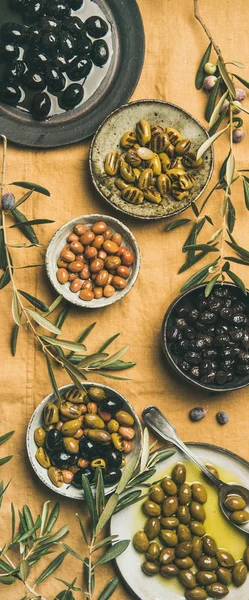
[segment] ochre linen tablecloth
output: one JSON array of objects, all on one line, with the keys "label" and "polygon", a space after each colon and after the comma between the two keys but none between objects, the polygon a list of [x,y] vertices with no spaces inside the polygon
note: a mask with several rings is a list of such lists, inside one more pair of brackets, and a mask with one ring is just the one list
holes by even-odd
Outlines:
[{"label": "ochre linen tablecloth", "polygon": [[[144,406],[154,403],[165,412],[185,441],[204,441],[220,445],[249,459],[249,441],[247,426],[249,421],[248,388],[232,393],[210,397],[179,381],[166,365],[160,345],[160,328],[166,308],[176,295],[186,276],[176,274],[183,261],[181,250],[186,230],[180,229],[170,233],[165,232],[167,221],[141,222],[124,217],[124,221],[132,230],[141,249],[142,267],[136,284],[124,300],[103,310],[71,310],[63,329],[64,334],[74,339],[84,327],[97,320],[97,325],[88,342],[89,350],[93,351],[110,335],[120,331],[120,339],[115,342],[114,349],[130,343],[130,349],[126,359],[137,361],[137,367],[127,372],[130,381],[94,380],[110,384],[126,396],[140,415]],[[32,336],[23,331],[19,337],[17,354],[14,359],[10,354],[11,312],[11,285],[1,291],[1,396],[0,433],[15,428],[16,434],[1,450],[0,455],[14,454],[12,461],[0,469],[0,477],[6,482],[12,476],[13,480],[4,498],[1,513],[0,546],[10,538],[10,501],[18,508],[27,503],[36,514],[45,500],[57,501],[57,497],[44,487],[33,474],[27,459],[25,444],[26,427],[35,407],[51,390],[44,359],[40,351],[35,347]],[[194,80],[197,66],[207,45],[207,39],[194,17],[192,0],[139,0],[146,36],[146,56],[140,81],[132,99],[154,98],[174,102],[188,111],[204,123],[205,93],[195,91]],[[56,223],[39,227],[39,237],[44,245],[43,249],[15,250],[15,263],[20,265],[41,262],[48,242],[55,230],[74,217],[89,213],[112,214],[122,219],[122,215],[112,211],[98,195],[91,184],[88,167],[89,140],[76,145],[49,151],[26,150],[9,145],[6,181],[21,180],[35,181],[48,187],[51,192],[51,200],[37,195],[25,204],[24,210],[28,218],[52,218]],[[239,60],[249,64],[248,28],[249,4],[243,0],[200,0],[200,8],[227,60]],[[16,271],[18,286],[50,303],[55,296],[48,282],[43,268]],[[84,510],[75,502],[61,500],[60,524],[68,522],[72,530],[67,542],[84,556],[84,546],[75,515],[76,511]],[[236,206],[238,223],[235,229],[235,237],[247,244],[248,235],[248,214],[244,208],[242,186],[235,184],[233,196]],[[81,583],[81,563],[69,556],[56,574],[69,581],[76,575]],[[25,595],[22,584],[13,586],[0,586],[0,597],[4,600],[16,600]],[[188,420],[189,408],[201,404],[209,410],[206,419],[197,425]],[[51,578],[41,586],[43,594],[47,600],[52,600],[62,586],[55,579]],[[242,168],[248,167],[247,157],[248,139],[236,147],[236,156]],[[216,174],[227,149],[226,140],[222,139],[215,147]],[[101,589],[113,572],[112,567],[102,567],[99,571],[97,589]],[[227,426],[221,427],[216,423],[215,413],[224,408],[231,418]],[[213,219],[218,223],[221,194],[215,193],[212,204]],[[112,598],[126,600],[132,597],[121,585]],[[57,377],[60,385],[68,383],[66,375],[58,371]],[[249,288],[249,272],[241,266],[240,270]],[[16,232],[11,239],[19,241],[21,236]],[[244,74],[249,79],[249,65]]]}]

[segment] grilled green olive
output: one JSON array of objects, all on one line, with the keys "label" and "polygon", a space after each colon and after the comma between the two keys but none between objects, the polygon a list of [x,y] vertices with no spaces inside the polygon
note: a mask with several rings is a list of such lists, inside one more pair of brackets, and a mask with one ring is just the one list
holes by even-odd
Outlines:
[{"label": "grilled green olive", "polygon": [[145,190],[144,191],[144,198],[147,200],[156,204],[159,204],[162,200],[162,198],[159,192],[156,187],[151,185]]},{"label": "grilled green olive", "polygon": [[124,444],[123,439],[119,433],[115,433],[117,432],[111,434],[111,439],[114,446],[116,450],[118,450],[122,451],[124,448]]},{"label": "grilled green olive", "polygon": [[94,414],[85,414],[84,419],[84,426],[85,424],[87,428],[88,427],[95,429],[104,429],[105,425],[105,423],[98,415]]},{"label": "grilled green olive", "polygon": [[137,141],[136,133],[134,130],[130,130],[126,132],[125,132],[122,137],[120,141],[120,145],[124,148],[130,148],[134,146],[134,145]]},{"label": "grilled green olive", "polygon": [[64,437],[63,440],[63,444],[66,451],[71,454],[77,454],[79,451],[79,440],[76,439],[72,437]]},{"label": "grilled green olive", "polygon": [[56,424],[59,420],[59,413],[58,409],[56,405],[52,403],[47,403],[44,409],[44,421],[46,426],[53,425],[51,424]]},{"label": "grilled green olive", "polygon": [[215,571],[218,566],[218,564],[217,560],[213,557],[206,555],[202,555],[199,560],[197,565],[199,570],[210,571]]},{"label": "grilled green olive", "polygon": [[196,586],[196,579],[194,573],[189,570],[183,570],[179,572],[179,579],[180,581],[186,588],[191,589],[195,588]]},{"label": "grilled green olive", "polygon": [[179,569],[190,569],[192,568],[194,564],[193,561],[190,556],[187,556],[183,558],[177,558],[175,559],[175,563]]},{"label": "grilled green olive", "polygon": [[150,168],[145,168],[141,173],[139,178],[138,185],[139,189],[143,191],[148,189],[148,187],[152,185],[153,179],[153,170]]},{"label": "grilled green olive", "polygon": [[182,158],[184,166],[185,166],[189,168],[197,168],[201,166],[203,162],[203,159],[201,158],[197,160],[196,159],[196,153],[194,152],[188,152],[184,154]]},{"label": "grilled green olive", "polygon": [[176,546],[178,542],[178,538],[175,532],[171,530],[162,529],[160,532],[160,537],[164,543],[167,547],[174,547]]},{"label": "grilled green olive", "polygon": [[177,534],[180,542],[188,542],[191,538],[191,533],[188,527],[182,523],[178,525],[177,530]]},{"label": "grilled green olive", "polygon": [[107,174],[111,176],[115,176],[118,172],[120,163],[120,156],[118,152],[116,151],[110,151],[106,156],[104,165],[104,169]]},{"label": "grilled green olive", "polygon": [[81,421],[78,419],[73,419],[75,420],[70,420],[64,423],[63,424],[60,430],[63,436],[73,436],[81,427]]},{"label": "grilled green olive", "polygon": [[71,403],[76,404],[87,403],[89,400],[88,395],[83,391],[76,388],[71,389],[67,391],[64,397],[65,397],[65,400]]},{"label": "grilled green olive", "polygon": [[171,165],[171,161],[169,157],[166,153],[162,152],[163,153],[159,153],[159,156],[158,154],[161,163],[161,167],[162,173],[166,173],[168,169],[169,169]]},{"label": "grilled green olive", "polygon": [[195,178],[191,175],[188,173],[184,174],[186,175],[181,175],[178,180],[179,187],[183,190],[188,190],[192,188],[195,182]]},{"label": "grilled green olive", "polygon": [[141,564],[143,572],[147,575],[152,576],[158,573],[159,573],[159,566],[154,562],[145,561],[142,565]]},{"label": "grilled green olive", "polygon": [[161,174],[162,168],[160,159],[158,154],[154,154],[153,158],[149,161],[148,166],[148,167],[152,169],[153,173],[153,176],[158,176]]},{"label": "grilled green olive", "polygon": [[170,579],[177,576],[179,574],[179,570],[177,566],[174,564],[170,564],[166,565],[162,565],[160,568],[160,573],[162,576],[167,578]]},{"label": "grilled green olive", "polygon": [[167,548],[163,548],[160,553],[159,560],[160,563],[164,565],[169,564],[170,564],[174,561],[175,557],[175,550],[173,547],[169,547]]},{"label": "grilled green olive", "polygon": [[43,447],[45,446],[46,434],[45,430],[41,427],[39,427],[35,429],[34,434],[34,440],[37,446],[39,447]]},{"label": "grilled green olive", "polygon": [[46,451],[45,448],[41,447],[39,447],[36,452],[35,456],[37,460],[41,466],[47,469],[51,466],[51,462],[49,456]]},{"label": "grilled green olive", "polygon": [[158,124],[154,124],[156,125],[151,125],[151,137],[152,137],[157,134],[160,133],[166,132],[166,128]]},{"label": "grilled green olive", "polygon": [[143,531],[139,531],[134,535],[133,540],[133,544],[137,551],[143,553],[147,552],[148,549],[150,544],[149,545],[149,540],[145,532]]},{"label": "grilled green olive", "polygon": [[150,142],[150,149],[154,152],[158,154],[163,152],[167,149],[170,144],[169,138],[168,137],[166,133],[162,132],[153,136]]},{"label": "grilled green olive", "polygon": [[191,489],[191,488],[186,482],[179,487],[178,496],[179,503],[180,505],[184,505],[188,504],[191,499],[192,494]]},{"label": "grilled green olive", "polygon": [[249,546],[246,547],[248,548],[246,548],[243,556],[243,560],[247,567],[249,568]]},{"label": "grilled green olive", "polygon": [[188,198],[189,194],[188,190],[182,191],[178,186],[178,184],[174,183],[173,182],[171,189],[173,195],[176,200],[180,201],[184,199]]},{"label": "grilled green olive", "polygon": [[160,505],[150,500],[147,500],[143,503],[142,508],[144,513],[149,516],[159,516],[161,513],[161,509]]},{"label": "grilled green olive", "polygon": [[195,536],[203,537],[202,536],[206,534],[205,529],[205,528],[202,523],[201,523],[197,521],[191,521],[189,526],[192,534]]},{"label": "grilled green olive", "polygon": [[246,566],[242,561],[238,561],[235,565],[232,572],[232,580],[234,584],[236,587],[240,587],[245,582],[247,575],[248,570]]},{"label": "grilled green olive", "polygon": [[186,139],[183,139],[177,143],[175,147],[176,154],[179,155],[183,155],[187,152],[189,151],[191,144],[190,140]]},{"label": "grilled green olive", "polygon": [[173,167],[175,168],[170,168],[167,172],[167,174],[172,182],[173,183],[177,183],[178,186],[179,177],[181,176],[185,176],[186,173],[183,167]]},{"label": "grilled green olive", "polygon": [[174,467],[172,471],[171,476],[176,485],[182,485],[184,482],[185,484],[186,476],[186,468],[184,464],[179,462]]},{"label": "grilled green olive", "polygon": [[215,541],[211,536],[207,535],[205,535],[202,540],[203,545],[203,549],[204,553],[212,557],[215,557],[216,555],[217,549],[217,545]]},{"label": "grilled green olive", "polygon": [[122,410],[118,410],[120,411],[116,412],[115,418],[118,423],[123,426],[130,426],[130,427],[134,425],[134,418],[131,414],[126,411]]},{"label": "grilled green olive", "polygon": [[[177,558],[184,558],[187,556],[189,556],[192,550],[192,545],[189,541],[185,541],[178,544],[177,545],[175,550]],[[188,568],[187,566],[186,568]]]},{"label": "grilled green olive", "polygon": [[193,558],[194,562],[197,562],[200,558],[202,554],[202,551],[203,543],[201,538],[197,536],[194,536],[191,541],[192,545],[191,556]]},{"label": "grilled green olive", "polygon": [[63,472],[59,469],[55,467],[51,466],[48,470],[48,475],[52,483],[58,488],[62,486],[64,482],[63,476]]},{"label": "grilled green olive", "polygon": [[246,506],[246,502],[242,496],[238,495],[228,495],[224,502],[224,504],[228,510],[234,511],[243,510]]},{"label": "grilled green olive", "polygon": [[167,127],[167,134],[169,138],[171,144],[175,145],[180,141],[182,140],[182,136],[178,130],[174,128],[170,127]]},{"label": "grilled green olive", "polygon": [[133,170],[133,168],[127,162],[123,162],[120,167],[120,174],[123,179],[128,183],[133,183],[135,180],[135,176]]},{"label": "grilled green olive", "polygon": [[215,573],[216,572],[204,571],[198,571],[196,574],[196,579],[198,584],[202,586],[205,586],[216,582],[217,581],[217,577]]},{"label": "grilled green olive", "polygon": [[102,458],[96,458],[91,461],[90,466],[91,467],[94,469],[95,469],[99,467],[105,469],[107,465],[106,466],[106,461]]},{"label": "grilled green olive", "polygon": [[188,590],[185,592],[185,596],[187,600],[206,600],[208,596],[206,591],[202,588],[198,586],[190,590]]},{"label": "grilled green olive", "polygon": [[226,596],[229,592],[228,588],[224,584],[218,583],[212,583],[206,587],[206,590],[209,596],[216,598],[222,598]]},{"label": "grilled green olive", "polygon": [[161,486],[164,492],[167,496],[175,496],[177,493],[177,487],[174,481],[169,477],[166,477],[162,480],[161,485]]},{"label": "grilled green olive", "polygon": [[138,167],[140,166],[142,162],[135,149],[133,148],[132,148],[128,150],[129,151],[125,154],[125,158],[126,162],[134,168],[134,167]]},{"label": "grilled green olive", "polygon": [[193,501],[190,504],[190,512],[193,519],[199,522],[203,523],[206,518],[206,514],[204,509],[202,505],[197,502]]},{"label": "grilled green olive", "polygon": [[139,205],[143,203],[144,199],[144,195],[140,190],[133,186],[129,185],[123,189],[121,194],[123,199],[130,203],[135,205]]},{"label": "grilled green olive", "polygon": [[170,191],[171,187],[171,183],[170,179],[167,174],[163,173],[159,175],[156,182],[157,187],[160,193],[163,197],[167,197],[167,196]]},{"label": "grilled green olive", "polygon": [[207,499],[207,493],[205,488],[202,484],[198,483],[193,483],[191,487],[192,491],[192,499],[200,504],[202,504],[206,503]]},{"label": "grilled green olive", "polygon": [[73,404],[70,402],[64,402],[60,407],[60,412],[63,416],[73,420],[81,416],[81,409],[77,404]]},{"label": "grilled green olive", "polygon": [[139,178],[141,174],[141,169],[137,168],[138,167],[133,167],[133,170],[135,178],[135,183],[137,184],[139,180]]},{"label": "grilled green olive", "polygon": [[170,158],[176,157],[175,156],[175,148],[173,144],[169,144],[169,146],[167,148],[167,153]]},{"label": "grilled green olive", "polygon": [[162,506],[162,513],[164,517],[168,517],[174,515],[177,509],[178,505],[178,500],[176,496],[170,496],[164,500]]},{"label": "grilled green olive", "polygon": [[136,128],[136,133],[138,141],[139,142],[141,146],[146,146],[147,143],[150,142],[151,138],[151,129],[149,123],[145,120],[141,120],[137,123]]},{"label": "grilled green olive", "polygon": [[149,561],[155,562],[158,558],[160,553],[160,549],[159,544],[155,542],[151,542],[149,545],[149,547],[146,553],[146,559]]},{"label": "grilled green olive", "polygon": [[101,402],[106,399],[106,394],[104,389],[96,386],[91,386],[88,390],[88,394],[91,399],[97,403]]},{"label": "grilled green olive", "polygon": [[190,514],[189,507],[185,505],[180,505],[177,510],[177,511],[176,515],[180,522],[181,523],[185,525],[189,525],[191,518]]},{"label": "grilled green olive", "polygon": [[231,584],[232,580],[232,574],[230,570],[224,567],[220,567],[216,570],[217,580],[221,583],[222,583],[228,586],[229,585]]},{"label": "grilled green olive", "polygon": [[[110,434],[106,431],[101,430],[97,429],[89,429],[87,432],[87,437],[92,441],[103,444],[108,444],[110,443],[112,438]],[[113,441],[113,443],[116,449],[122,450],[122,443],[120,448],[116,448],[116,447]],[[119,435],[117,434],[111,434],[114,435]]]},{"label": "grilled green olive", "polygon": [[150,492],[149,494],[152,501],[157,503],[158,504],[162,504],[162,503],[164,500],[164,494],[162,488],[159,484],[155,484],[150,488]]},{"label": "grilled green olive", "polygon": [[158,535],[160,531],[160,522],[158,518],[156,517],[152,517],[148,519],[145,524],[144,530],[149,540],[151,540],[155,539]]},{"label": "grilled green olive", "polygon": [[[162,517],[160,523],[161,523],[161,527],[165,529],[175,529],[177,528],[179,524],[179,519],[176,517],[172,516],[170,517]],[[184,540],[179,540],[182,541]]]},{"label": "grilled green olive", "polygon": [[234,523],[238,524],[242,524],[248,522],[249,518],[249,512],[245,510],[237,510],[233,512],[232,512],[230,516],[231,521]]},{"label": "grilled green olive", "polygon": [[217,554],[216,552],[216,557],[220,566],[231,568],[235,565],[235,561],[232,555],[228,552],[226,550],[218,549]]}]

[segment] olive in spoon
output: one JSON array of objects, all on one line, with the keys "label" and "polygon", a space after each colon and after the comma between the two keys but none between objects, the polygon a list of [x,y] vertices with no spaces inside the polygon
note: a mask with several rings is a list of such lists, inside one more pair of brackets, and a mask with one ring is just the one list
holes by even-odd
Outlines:
[{"label": "olive in spoon", "polygon": [[222,512],[229,521],[239,529],[245,533],[249,533],[249,520],[245,522],[237,523],[231,520],[231,516],[233,513],[228,509],[224,503],[228,496],[235,496],[240,498],[245,501],[247,508],[249,507],[249,489],[237,484],[228,484],[224,482],[211,473],[209,470],[189,448],[183,443],[172,424],[169,421],[157,407],[153,406],[148,406],[143,411],[142,416],[145,423],[153,430],[164,439],[178,447],[187,457],[199,467],[210,481],[217,487],[219,494],[219,504]]}]

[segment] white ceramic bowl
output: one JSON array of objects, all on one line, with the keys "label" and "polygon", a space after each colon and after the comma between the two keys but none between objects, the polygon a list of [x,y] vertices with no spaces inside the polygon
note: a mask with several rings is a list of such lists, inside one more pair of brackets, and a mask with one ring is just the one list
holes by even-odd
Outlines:
[{"label": "white ceramic bowl", "polygon": [[[35,457],[37,446],[34,440],[34,432],[37,427],[43,427],[44,424],[43,415],[44,408],[47,403],[55,401],[54,392],[45,397],[35,410],[31,418],[27,429],[26,438],[26,444],[29,460],[32,467],[39,479],[49,488],[62,496],[76,500],[83,500],[83,491],[73,486],[74,485],[63,484],[62,487],[58,488],[52,483],[48,476],[47,470],[41,466]],[[131,453],[126,455],[126,459],[127,463],[137,452],[137,462],[139,461],[142,448],[142,429],[141,424],[135,411],[130,404],[120,393],[109,387],[98,383],[97,386],[105,390],[107,394],[114,396],[119,399],[122,400],[124,409],[132,415],[135,421],[134,427],[136,432]],[[70,389],[76,388],[74,385],[67,385],[59,388],[60,393],[62,396]],[[117,484],[105,487],[106,494],[112,493],[115,489]],[[96,383],[90,382],[84,382],[84,386],[87,390],[88,387],[96,385]]]},{"label": "white ceramic bowl", "polygon": [[[59,295],[61,295],[69,302],[83,308],[101,308],[113,304],[124,297],[130,290],[133,286],[139,274],[141,260],[139,248],[135,238],[130,230],[117,219],[106,215],[95,214],[91,215],[84,215],[76,218],[70,221],[60,228],[53,236],[48,246],[45,259],[47,274],[53,286]],[[126,246],[128,250],[132,251],[134,255],[134,261],[131,267],[131,274],[127,282],[127,286],[122,290],[118,290],[109,298],[94,299],[91,301],[85,301],[81,299],[77,293],[73,293],[69,287],[69,282],[62,284],[59,283],[56,276],[58,258],[62,249],[66,245],[67,236],[73,231],[75,224],[82,223],[90,227],[96,222],[104,220],[113,231],[121,234],[122,238],[122,245]]]}]

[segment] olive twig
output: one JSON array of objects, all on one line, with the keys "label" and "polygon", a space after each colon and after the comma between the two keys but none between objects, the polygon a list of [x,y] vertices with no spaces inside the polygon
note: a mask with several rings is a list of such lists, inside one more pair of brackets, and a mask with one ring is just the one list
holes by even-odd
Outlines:
[{"label": "olive twig", "polygon": [[219,46],[216,43],[209,29],[205,23],[202,19],[200,15],[199,8],[198,0],[194,0],[194,13],[195,17],[199,22],[203,28],[207,36],[212,44],[215,51],[217,55],[221,60],[224,64],[224,62]]}]

